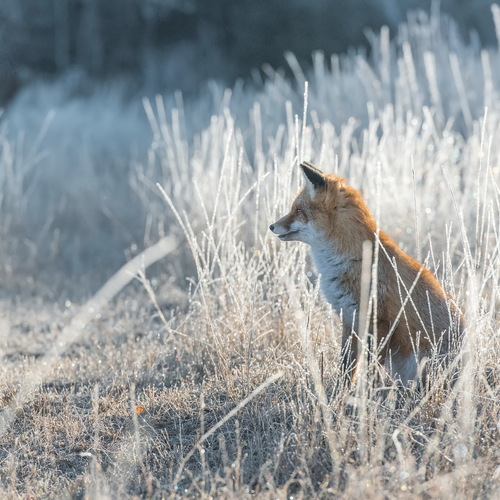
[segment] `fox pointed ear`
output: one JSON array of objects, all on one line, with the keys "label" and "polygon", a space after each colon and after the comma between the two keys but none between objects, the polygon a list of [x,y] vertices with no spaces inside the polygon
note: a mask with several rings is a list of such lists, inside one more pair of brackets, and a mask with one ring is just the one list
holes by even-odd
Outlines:
[{"label": "fox pointed ear", "polygon": [[307,162],[304,162],[300,165],[308,181],[307,186],[311,194],[314,194],[314,191],[319,190],[323,188],[327,185],[327,181],[322,172],[311,164]]}]

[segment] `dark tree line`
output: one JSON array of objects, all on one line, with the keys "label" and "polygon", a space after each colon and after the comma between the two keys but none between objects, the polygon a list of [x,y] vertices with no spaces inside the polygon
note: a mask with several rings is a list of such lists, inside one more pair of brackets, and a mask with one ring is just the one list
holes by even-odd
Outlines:
[{"label": "dark tree line", "polygon": [[[181,59],[156,83],[172,87],[181,86],[191,79],[214,77],[228,79],[247,74],[251,68],[261,66],[264,61],[276,66],[283,65],[283,52],[292,50],[302,62],[307,60],[314,49],[321,49],[328,53],[345,51],[348,46],[363,44],[365,26],[376,30],[384,23],[394,27],[405,18],[408,8],[429,8],[432,0],[147,0],[1,0],[0,8],[0,102],[7,101],[25,81],[40,75],[56,75],[70,68],[78,68],[91,77],[105,78],[119,74],[144,75],[149,60],[149,68],[167,63],[170,57]],[[458,18],[465,30],[476,26],[486,41],[492,41],[494,31],[488,7],[492,0],[442,0],[441,5]]]}]

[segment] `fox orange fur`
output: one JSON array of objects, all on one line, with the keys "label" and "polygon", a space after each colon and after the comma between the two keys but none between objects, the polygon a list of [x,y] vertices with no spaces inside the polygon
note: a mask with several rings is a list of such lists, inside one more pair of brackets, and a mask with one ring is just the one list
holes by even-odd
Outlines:
[{"label": "fox orange fur", "polygon": [[417,378],[419,360],[434,353],[446,355],[451,348],[451,339],[462,331],[462,317],[452,299],[447,295],[434,275],[421,264],[408,255],[383,231],[377,232],[377,225],[361,193],[346,184],[345,179],[332,174],[325,174],[309,163],[302,163],[301,167],[306,177],[306,186],[297,196],[289,213],[270,226],[271,231],[284,241],[301,241],[310,245],[313,260],[320,276],[320,284],[324,297],[343,318],[343,330],[342,347],[344,369],[351,379],[355,377],[359,358],[358,347],[358,323],[361,293],[362,251],[364,240],[379,246],[377,269],[377,310],[373,312],[369,327],[373,333],[376,324],[377,344],[383,348],[377,356],[391,376],[405,384]]}]

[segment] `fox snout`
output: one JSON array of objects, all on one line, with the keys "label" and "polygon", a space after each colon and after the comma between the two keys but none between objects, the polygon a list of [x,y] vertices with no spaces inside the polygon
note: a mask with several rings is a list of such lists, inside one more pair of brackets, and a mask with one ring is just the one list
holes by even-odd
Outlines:
[{"label": "fox snout", "polygon": [[286,219],[286,217],[283,217],[269,226],[269,228],[274,234],[278,235],[278,236],[289,232],[290,230],[290,225]]},{"label": "fox snout", "polygon": [[285,241],[300,241],[299,233],[302,228],[302,224],[296,221],[292,215],[288,214],[269,226],[269,228],[273,233],[277,235],[280,240]]},{"label": "fox snout", "polygon": [[277,221],[269,226],[270,231],[279,236],[280,235],[288,232],[286,228],[281,224],[280,225],[280,221]]}]

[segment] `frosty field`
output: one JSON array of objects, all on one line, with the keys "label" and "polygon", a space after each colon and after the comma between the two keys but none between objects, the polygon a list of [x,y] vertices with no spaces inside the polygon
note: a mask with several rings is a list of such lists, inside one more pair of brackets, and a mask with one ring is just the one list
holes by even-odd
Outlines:
[{"label": "frosty field", "polygon": [[[500,491],[500,143],[500,51],[461,40],[451,20],[414,14],[391,42],[387,29],[370,36],[370,56],[358,51],[342,57],[315,54],[313,69],[304,73],[291,54],[287,55],[293,80],[267,67],[262,80],[225,89],[213,82],[200,97],[184,102],[180,94],[142,98],[119,84],[81,90],[77,75],[24,89],[3,114],[0,130],[0,492],[1,498],[165,498],[169,497],[274,498],[496,498]],[[446,373],[437,374],[428,393],[373,387],[366,375],[349,394],[339,388],[340,320],[321,299],[305,245],[279,242],[267,227],[287,210],[302,182],[297,163],[303,159],[343,176],[364,195],[380,224],[408,253],[426,263],[465,312],[467,327],[458,382],[450,389]],[[500,9],[491,10],[500,34]]]}]

